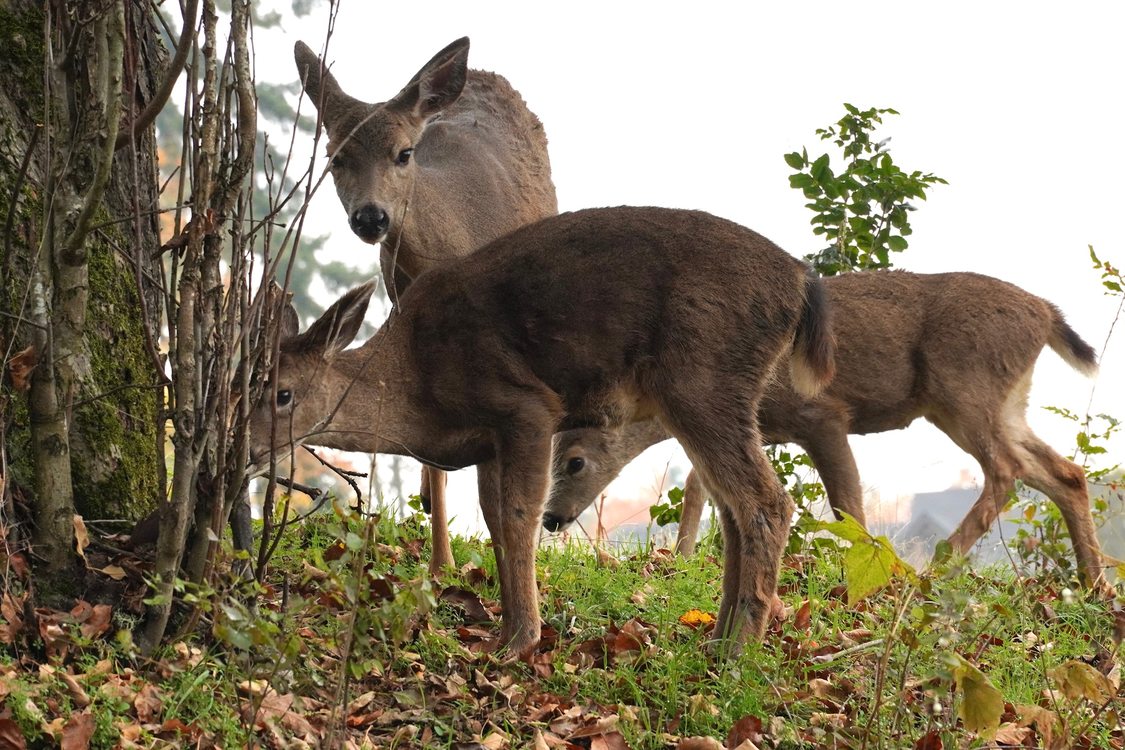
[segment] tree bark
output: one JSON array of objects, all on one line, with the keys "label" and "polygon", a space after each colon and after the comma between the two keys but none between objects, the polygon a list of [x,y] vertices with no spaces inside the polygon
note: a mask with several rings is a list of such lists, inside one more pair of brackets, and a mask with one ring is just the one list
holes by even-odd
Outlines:
[{"label": "tree bark", "polygon": [[74,581],[72,516],[134,518],[153,506],[163,492],[159,384],[164,377],[151,341],[158,326],[160,270],[154,251],[159,247],[155,139],[150,127],[115,152],[116,136],[151,96],[165,57],[146,6],[121,2],[95,4],[64,1],[11,0],[0,5],[0,183],[0,349],[5,367],[14,353],[32,344],[39,360],[27,395],[10,391],[18,386],[7,380],[1,404],[8,460],[7,478],[32,493],[37,519],[36,550],[63,590]]}]

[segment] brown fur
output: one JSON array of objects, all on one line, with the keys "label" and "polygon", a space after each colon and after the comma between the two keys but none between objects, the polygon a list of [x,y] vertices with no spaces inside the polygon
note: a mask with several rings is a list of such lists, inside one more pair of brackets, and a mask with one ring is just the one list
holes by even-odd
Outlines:
[{"label": "brown fur", "polygon": [[[373,105],[347,95],[311,49],[300,41],[295,45],[295,60],[307,94],[317,108],[327,134],[333,181],[354,232],[367,242],[381,243],[381,268],[393,302],[414,277],[470,252],[519,227],[558,212],[543,126],[503,76],[467,68],[469,40],[463,37],[440,51],[391,100]],[[423,470],[421,493],[432,516],[433,548],[430,569],[435,574],[453,563],[445,511],[445,475],[433,468]],[[360,217],[370,217],[374,210],[387,216],[386,232],[378,232]],[[395,162],[406,148],[414,151],[404,165]]]},{"label": "brown fur", "polygon": [[[1057,454],[1030,431],[1024,417],[1031,372],[1042,349],[1049,345],[1072,366],[1090,375],[1096,368],[1094,352],[1066,323],[1055,306],[1006,282],[970,273],[924,275],[897,271],[855,273],[825,280],[824,286],[833,307],[833,330],[838,346],[837,377],[814,399],[801,397],[781,381],[767,393],[759,412],[760,428],[766,443],[795,442],[807,451],[820,473],[833,508],[865,521],[859,475],[846,436],[904,428],[920,416],[930,421],[979,462],[986,477],[982,495],[950,539],[954,548],[966,554],[995,520],[1018,478],[1054,499],[1064,515],[1082,572],[1092,584],[1102,581],[1102,561],[1092,521],[1083,471]],[[555,530],[577,517],[625,465],[648,446],[670,436],[658,423],[637,423],[616,431],[575,430],[557,436],[553,488],[544,522]],[[703,492],[695,486],[682,512],[696,524],[682,526],[677,549],[693,549]]]},{"label": "brown fur", "polygon": [[[294,439],[346,449],[413,455],[430,464],[450,469],[477,464],[482,510],[497,552],[504,614],[502,637],[517,654],[532,649],[540,634],[533,555],[549,481],[552,436],[558,429],[587,425],[616,426],[655,415],[682,441],[722,510],[728,539],[719,627],[737,643],[764,631],[792,509],[760,447],[755,411],[778,361],[810,372],[819,387],[830,377],[832,350],[826,308],[804,266],[759,235],[730,222],[698,212],[624,207],[571,212],[525,227],[460,260],[420,276],[403,295],[400,311],[361,348],[341,350],[358,326],[370,288],[352,291],[306,333],[284,344],[279,367],[278,444]],[[252,425],[256,457],[270,450],[271,403],[256,410]]]}]

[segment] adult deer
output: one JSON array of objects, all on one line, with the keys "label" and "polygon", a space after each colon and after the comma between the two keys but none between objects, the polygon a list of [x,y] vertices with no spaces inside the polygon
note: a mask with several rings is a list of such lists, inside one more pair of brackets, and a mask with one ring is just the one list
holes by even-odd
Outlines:
[{"label": "adult deer", "polygon": [[[817,397],[805,398],[779,380],[769,389],[759,409],[760,430],[765,443],[797,443],[808,453],[821,476],[832,507],[865,522],[859,474],[846,436],[904,428],[920,416],[930,421],[979,462],[986,479],[982,495],[949,539],[954,549],[966,554],[1001,513],[1017,478],[1053,499],[1063,514],[1081,570],[1090,583],[1101,588],[1103,563],[1091,515],[1084,471],[1055,452],[1032,432],[1024,419],[1033,369],[1041,350],[1047,345],[1078,371],[1091,376],[1097,368],[1094,350],[1068,326],[1056,306],[1011,284],[969,272],[928,275],[891,271],[854,273],[825,279],[824,286],[833,309],[833,330],[838,346],[836,378]],[[553,471],[554,481],[543,524],[554,532],[574,520],[630,460],[649,446],[671,436],[658,422],[639,422],[615,431],[580,429],[557,435]],[[697,478],[691,478],[685,488],[684,518],[676,549],[689,555],[694,545],[704,493]]]},{"label": "adult deer", "polygon": [[[393,303],[415,276],[472,251],[518,227],[558,212],[543,126],[503,76],[467,68],[469,40],[463,37],[440,51],[390,100],[372,105],[347,95],[314,52],[302,42],[295,43],[295,59],[305,92],[316,107],[328,138],[327,149],[336,190],[354,234],[370,244],[379,243],[382,274]],[[422,494],[431,511],[433,551],[429,569],[435,574],[453,563],[446,516],[444,471],[423,469]]]},{"label": "adult deer", "polygon": [[534,557],[550,473],[552,437],[557,430],[590,425],[614,426],[655,415],[680,440],[717,500],[727,539],[719,630],[737,643],[763,634],[793,507],[762,452],[755,411],[777,364],[787,362],[795,387],[811,395],[831,377],[833,348],[821,284],[801,263],[750,229],[700,212],[622,207],[566,213],[520,229],[476,252],[419,276],[402,296],[400,310],[362,347],[344,350],[358,328],[372,288],[370,284],[348,293],[305,333],[282,342],[274,404],[265,399],[252,416],[253,454],[258,459],[287,441],[304,441],[346,449],[405,454],[446,469],[477,465],[481,507],[496,551],[503,609],[502,640],[518,655],[536,645],[540,631]]}]

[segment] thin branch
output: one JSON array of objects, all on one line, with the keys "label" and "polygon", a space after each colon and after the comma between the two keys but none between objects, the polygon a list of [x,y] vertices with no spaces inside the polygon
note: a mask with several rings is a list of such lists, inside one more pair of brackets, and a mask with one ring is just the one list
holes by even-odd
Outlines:
[{"label": "thin branch", "polygon": [[144,109],[134,120],[131,126],[116,136],[113,151],[118,150],[133,142],[156,118],[167,102],[183,70],[193,43],[199,8],[199,0],[189,0],[189,7],[185,10],[183,27],[175,55],[164,80]]}]

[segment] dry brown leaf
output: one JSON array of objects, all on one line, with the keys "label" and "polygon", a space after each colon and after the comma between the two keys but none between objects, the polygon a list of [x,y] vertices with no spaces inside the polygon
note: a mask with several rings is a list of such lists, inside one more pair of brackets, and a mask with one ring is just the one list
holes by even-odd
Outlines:
[{"label": "dry brown leaf", "polygon": [[533,738],[533,746],[532,750],[550,750],[548,745],[541,730],[536,729]]},{"label": "dry brown leaf", "polygon": [[14,720],[7,718],[0,718],[0,750],[25,750],[27,746],[23,733],[19,726]]},{"label": "dry brown leaf", "polygon": [[30,385],[30,376],[38,361],[38,356],[33,346],[29,346],[10,358],[8,365],[10,379],[14,390],[18,392],[26,392]]},{"label": "dry brown leaf", "polygon": [[89,543],[89,537],[82,515],[74,514],[73,519],[73,523],[77,550],[77,554],[85,561],[85,550]]},{"label": "dry brown leaf", "polygon": [[80,605],[85,605],[82,609],[80,614],[72,610],[72,614],[79,622],[80,632],[85,639],[94,639],[108,631],[112,618],[112,606],[108,604],[99,604],[91,606],[84,601],[75,606],[77,610]]},{"label": "dry brown leaf", "polygon": [[802,602],[795,615],[793,624],[795,629],[801,631],[807,631],[811,626],[811,604],[808,599]]},{"label": "dry brown leaf", "polygon": [[91,700],[89,696],[78,682],[75,676],[61,671],[58,676],[66,685],[76,706],[80,708],[84,708],[90,704]]},{"label": "dry brown leaf", "polygon": [[846,714],[840,713],[831,713],[813,712],[810,717],[810,724],[815,727],[822,727],[838,729],[845,728],[848,724],[848,718]]},{"label": "dry brown leaf", "polygon": [[690,738],[684,738],[679,741],[676,746],[676,750],[726,750],[723,744],[713,738],[707,737],[692,737]]},{"label": "dry brown leaf", "polygon": [[18,635],[22,630],[24,625],[22,615],[22,601],[14,598],[9,592],[5,591],[0,597],[0,637],[0,643],[9,644],[14,643]]},{"label": "dry brown leaf", "polygon": [[110,565],[103,568],[94,569],[104,574],[117,581],[123,580],[127,575],[125,570],[119,566],[115,565]]},{"label": "dry brown leaf", "polygon": [[992,739],[993,742],[1000,744],[1020,746],[1024,744],[1025,740],[1032,736],[1033,730],[1028,727],[1021,727],[1011,723],[1006,723],[1000,725]]},{"label": "dry brown leaf", "polygon": [[159,690],[152,684],[146,683],[136,695],[133,702],[138,720],[144,724],[154,723],[161,717],[163,705]]},{"label": "dry brown leaf", "polygon": [[60,744],[61,750],[84,750],[88,748],[95,729],[95,720],[93,715],[84,711],[72,715],[63,729]]},{"label": "dry brown leaf", "polygon": [[620,565],[620,561],[612,555],[601,548],[596,548],[597,555],[597,559],[600,565],[603,565],[609,568],[614,569]]},{"label": "dry brown leaf", "polygon": [[607,734],[591,737],[590,750],[629,750],[629,749],[622,734],[618,732],[612,732]]},{"label": "dry brown leaf", "polygon": [[763,739],[763,722],[755,715],[746,715],[736,721],[728,734],[726,742],[728,748],[741,748],[746,741],[759,742]]}]

